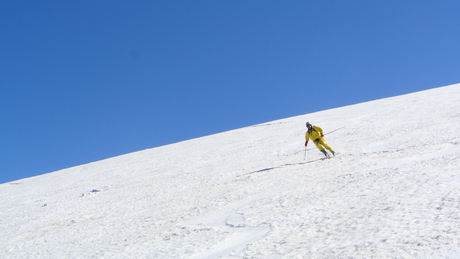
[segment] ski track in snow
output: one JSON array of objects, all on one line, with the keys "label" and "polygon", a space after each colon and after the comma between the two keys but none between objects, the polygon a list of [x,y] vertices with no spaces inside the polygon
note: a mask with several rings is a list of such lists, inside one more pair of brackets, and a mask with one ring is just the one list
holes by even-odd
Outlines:
[{"label": "ski track in snow", "polygon": [[264,237],[270,230],[269,224],[263,223],[257,226],[249,226],[245,223],[243,214],[237,212],[239,208],[243,207],[270,196],[279,191],[275,192],[271,192],[247,198],[235,203],[229,205],[215,212],[195,220],[184,222],[183,225],[198,228],[228,228],[232,230],[233,234],[227,239],[217,244],[213,245],[210,249],[191,257],[192,259],[205,258],[218,258],[235,250],[243,248],[248,244],[252,243]]}]

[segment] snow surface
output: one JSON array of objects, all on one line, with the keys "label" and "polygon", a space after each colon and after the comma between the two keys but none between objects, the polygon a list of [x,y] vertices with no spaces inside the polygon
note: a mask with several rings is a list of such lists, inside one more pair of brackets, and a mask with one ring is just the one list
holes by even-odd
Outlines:
[{"label": "snow surface", "polygon": [[[0,258],[460,258],[460,84],[274,121],[143,151],[0,185]],[[322,155],[311,143],[306,152],[303,146],[306,120],[329,132],[325,139],[340,155],[321,162]]]}]

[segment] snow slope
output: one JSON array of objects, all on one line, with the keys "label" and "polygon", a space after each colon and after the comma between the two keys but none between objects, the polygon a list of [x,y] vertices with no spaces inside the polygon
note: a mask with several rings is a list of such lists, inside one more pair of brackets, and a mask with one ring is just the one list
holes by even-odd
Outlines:
[{"label": "snow slope", "polygon": [[[460,258],[460,84],[459,84],[275,121],[129,154],[101,161],[0,185],[0,258]],[[332,159],[321,161],[322,154],[311,143],[306,153],[303,146],[306,120],[321,127],[328,133],[326,140],[340,154]]]}]

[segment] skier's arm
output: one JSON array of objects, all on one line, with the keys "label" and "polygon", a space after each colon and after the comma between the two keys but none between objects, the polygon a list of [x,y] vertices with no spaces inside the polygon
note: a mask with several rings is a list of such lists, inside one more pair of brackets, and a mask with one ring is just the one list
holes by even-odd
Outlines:
[{"label": "skier's arm", "polygon": [[316,129],[322,138],[323,137],[324,137],[323,131],[322,128],[318,127],[316,127]]}]

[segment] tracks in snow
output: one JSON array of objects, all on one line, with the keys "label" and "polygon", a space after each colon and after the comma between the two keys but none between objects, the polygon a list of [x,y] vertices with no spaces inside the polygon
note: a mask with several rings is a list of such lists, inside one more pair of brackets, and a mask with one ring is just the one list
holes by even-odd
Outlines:
[{"label": "tracks in snow", "polygon": [[219,228],[228,230],[233,233],[225,240],[214,245],[206,250],[191,257],[192,258],[216,258],[230,253],[235,250],[243,248],[247,245],[257,241],[267,235],[271,230],[270,224],[266,223],[262,223],[256,226],[249,226],[245,221],[245,216],[237,211],[243,207],[272,196],[280,192],[285,191],[285,189],[281,189],[249,197],[228,205],[214,212],[197,219],[185,222],[182,225],[200,229]]}]

